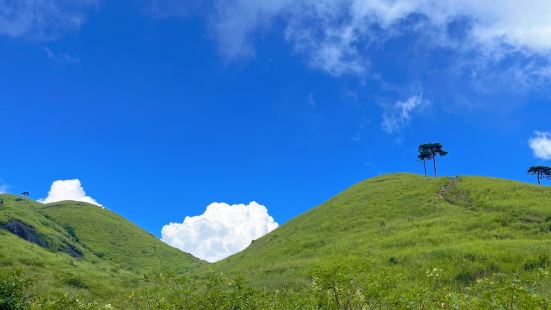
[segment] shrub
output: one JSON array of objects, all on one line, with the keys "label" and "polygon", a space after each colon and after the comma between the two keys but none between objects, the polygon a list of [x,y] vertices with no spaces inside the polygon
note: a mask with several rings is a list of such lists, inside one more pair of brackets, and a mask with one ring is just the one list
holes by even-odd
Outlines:
[{"label": "shrub", "polygon": [[[332,265],[318,267],[313,270],[311,285],[301,290],[284,289],[274,290],[255,288],[242,277],[229,277],[222,274],[213,273],[206,276],[192,278],[169,273],[160,274],[144,277],[147,284],[143,288],[132,291],[124,304],[119,305],[124,309],[384,309],[549,309],[547,282],[550,273],[540,267],[537,272],[533,272],[516,275],[495,274],[480,278],[480,271],[458,273],[456,279],[469,284],[458,289],[450,283],[446,272],[438,268],[428,269],[423,277],[418,278],[414,286],[410,285],[405,274],[398,274],[393,266],[383,270],[361,270]],[[52,292],[31,298],[26,292],[31,282],[19,272],[8,272],[0,275],[0,309],[112,309],[110,304],[80,296],[73,296],[66,293]],[[74,277],[67,280],[70,285],[82,288],[83,281]]]},{"label": "shrub", "polygon": [[66,293],[53,292],[45,296],[40,296],[34,299],[30,309],[53,310],[64,310],[68,309],[75,310],[89,310],[110,309],[114,309],[110,304],[100,305],[99,301],[92,300],[88,300],[87,298],[80,296],[72,296]]},{"label": "shrub", "polygon": [[73,227],[68,225],[67,224],[64,228],[68,235],[70,235],[75,241],[79,242],[79,238],[77,236]]},{"label": "shrub", "polygon": [[457,281],[462,283],[463,284],[469,284],[475,281],[476,280],[476,276],[471,272],[466,271],[462,271],[456,275],[454,279]]},{"label": "shrub", "polygon": [[544,254],[540,255],[537,259],[533,260],[528,260],[524,265],[524,270],[528,271],[535,270],[542,268],[546,268],[548,265],[550,260],[548,255]]},{"label": "shrub", "polygon": [[71,277],[66,279],[65,278],[64,283],[67,285],[77,288],[81,289],[85,289],[89,287],[89,285],[83,280],[77,277]]},{"label": "shrub", "polygon": [[12,271],[8,272],[4,272],[0,273],[0,309],[24,309],[29,301],[30,296],[27,291],[32,282],[29,278],[23,275],[21,271]]}]

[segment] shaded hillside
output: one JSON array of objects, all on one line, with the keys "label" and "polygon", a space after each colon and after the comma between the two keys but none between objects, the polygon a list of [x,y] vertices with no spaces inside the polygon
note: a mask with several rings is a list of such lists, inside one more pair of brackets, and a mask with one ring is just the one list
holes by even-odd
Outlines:
[{"label": "shaded hillside", "polygon": [[[96,206],[77,202],[63,202],[44,205],[12,195],[0,195],[4,202],[0,209],[0,288],[11,287],[10,279],[32,279],[31,294],[22,288],[22,302],[32,308],[70,309],[83,300],[91,301],[89,309],[102,309],[110,304],[123,309],[302,309],[443,308],[546,308],[551,290],[548,266],[551,262],[551,189],[512,181],[479,177],[431,178],[406,174],[395,174],[373,178],[357,184],[321,205],[301,215],[256,241],[244,251],[215,264],[207,264],[168,246],[118,215]],[[143,274],[162,272],[158,275],[144,279]],[[21,275],[11,272],[18,269],[24,270]],[[70,294],[59,296],[56,291]]]},{"label": "shaded hillside", "polygon": [[165,271],[172,271],[182,273],[203,263],[190,255],[170,247],[138,227],[112,212],[90,204],[69,201],[44,205],[31,200],[11,195],[0,195],[3,201],[0,210],[0,269],[20,269],[37,279],[35,288],[40,291],[57,290],[70,291],[101,296],[106,296],[141,285],[144,274]]},{"label": "shaded hillside", "polygon": [[87,246],[96,256],[124,266],[128,269],[141,274],[170,270],[180,273],[190,270],[199,264],[199,260],[191,255],[167,245],[154,236],[116,214],[105,209],[79,202],[62,202],[44,205],[41,211],[46,217],[74,232],[79,241]]},{"label": "shaded hillside", "polygon": [[512,181],[479,177],[431,178],[406,174],[394,174],[381,176],[360,182],[321,205],[295,218],[271,233],[253,242],[249,248],[216,264],[214,269],[230,273],[243,273],[258,285],[267,287],[302,286],[307,284],[309,271],[313,268],[341,266],[376,272],[384,270],[403,275],[412,281],[425,276],[426,271],[433,268],[441,269],[444,276],[454,285],[469,284],[480,278],[497,273],[522,273],[546,266],[551,260],[551,189]]}]

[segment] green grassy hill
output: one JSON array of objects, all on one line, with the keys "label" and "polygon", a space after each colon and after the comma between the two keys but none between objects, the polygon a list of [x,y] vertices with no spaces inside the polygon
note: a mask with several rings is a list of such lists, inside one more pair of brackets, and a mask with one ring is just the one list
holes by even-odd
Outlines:
[{"label": "green grassy hill", "polygon": [[[429,308],[433,307],[468,308],[512,308],[522,305],[528,308],[545,308],[551,301],[551,278],[547,271],[551,262],[551,188],[504,180],[480,177],[430,178],[408,174],[392,174],[369,179],[355,185],[321,205],[295,218],[253,243],[245,250],[215,264],[208,264],[168,246],[118,215],[96,206],[78,202],[62,202],[45,205],[13,195],[0,195],[4,202],[0,207],[0,271],[20,269],[33,280],[32,290],[42,295],[57,291],[96,299],[100,305],[110,303],[119,308],[177,309],[231,308],[288,309],[295,307],[336,309],[381,307],[394,308]],[[143,275],[171,270],[185,277],[175,277],[165,273],[144,282]],[[66,308],[69,301],[49,309]],[[0,276],[0,292],[7,282]],[[40,304],[40,297],[31,303]]]},{"label": "green grassy hill", "polygon": [[85,203],[69,201],[49,204],[41,204],[31,200],[11,195],[0,195],[3,202],[0,209],[0,270],[20,269],[36,278],[34,289],[41,292],[60,290],[109,298],[129,289],[141,286],[144,274],[166,271],[182,273],[199,266],[202,262],[190,255],[168,246],[150,234],[109,210]]},{"label": "green grassy hill", "polygon": [[253,242],[249,248],[214,265],[214,269],[228,273],[243,273],[258,286],[275,288],[286,287],[301,287],[307,285],[309,271],[313,268],[340,266],[368,272],[379,272],[383,270],[402,275],[413,283],[418,279],[424,278],[427,270],[438,267],[451,285],[463,286],[471,284],[477,279],[497,273],[513,274],[530,272],[551,262],[551,189],[507,180],[478,177],[430,178],[407,174],[394,174],[381,176],[360,182],[321,205],[295,218],[269,234]]},{"label": "green grassy hill", "polygon": [[133,224],[116,214],[105,209],[77,202],[63,202],[44,205],[40,212],[65,228],[69,228],[74,232],[80,243],[86,245],[96,256],[122,266],[126,269],[140,274],[157,272],[165,270],[170,270],[180,273],[188,271],[199,265],[200,261],[191,255],[169,246],[162,242],[156,237]]}]

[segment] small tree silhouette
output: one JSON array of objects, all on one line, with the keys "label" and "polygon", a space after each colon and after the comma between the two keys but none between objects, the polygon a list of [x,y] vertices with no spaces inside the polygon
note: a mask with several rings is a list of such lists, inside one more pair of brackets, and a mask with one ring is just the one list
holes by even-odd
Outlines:
[{"label": "small tree silhouette", "polygon": [[432,159],[432,154],[427,150],[420,147],[422,146],[419,146],[418,153],[418,159],[422,161],[423,161],[424,173],[425,177],[427,176],[426,161]]},{"label": "small tree silhouette", "polygon": [[418,158],[429,156],[424,159],[433,159],[434,174],[435,178],[437,176],[437,172],[436,157],[439,156],[445,156],[449,153],[447,151],[443,150],[443,145],[440,143],[429,143],[425,144],[421,144],[418,149],[419,153]]},{"label": "small tree silhouette", "polygon": [[538,185],[541,185],[541,181],[543,178],[550,179],[551,179],[551,167],[543,166],[531,166],[528,170],[528,174],[531,175],[535,175],[537,178]]}]

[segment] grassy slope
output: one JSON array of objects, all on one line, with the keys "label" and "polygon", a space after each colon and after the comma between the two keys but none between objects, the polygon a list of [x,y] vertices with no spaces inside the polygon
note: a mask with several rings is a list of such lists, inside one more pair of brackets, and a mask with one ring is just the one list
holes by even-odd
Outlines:
[{"label": "grassy slope", "polygon": [[[475,177],[445,178],[425,178],[417,175],[397,174],[378,177],[357,184],[318,207],[290,221],[273,232],[256,241],[246,250],[207,268],[232,273],[242,273],[256,284],[269,287],[299,286],[307,284],[309,267],[323,265],[347,265],[375,271],[385,269],[406,275],[412,281],[424,276],[426,269],[437,267],[454,283],[460,283],[500,271],[505,273],[524,272],[550,261],[551,235],[551,189],[505,180]],[[50,248],[46,249],[21,239],[11,233],[0,230],[0,269],[21,268],[40,277],[36,289],[40,291],[57,289],[95,295],[111,300],[121,291],[141,286],[141,274],[172,268],[180,272],[191,269],[204,269],[206,265],[167,246],[146,232],[111,212],[94,206],[75,202],[66,202],[47,205],[9,195],[1,195],[6,204],[0,208],[0,224],[16,218],[34,227],[48,242]],[[84,257],[79,259],[62,252],[68,243],[84,253]],[[79,289],[66,280],[80,279],[90,287],[86,290]],[[67,225],[72,227],[78,240],[68,232]]]},{"label": "grassy slope", "polygon": [[443,270],[445,276],[453,283],[461,284],[495,272],[522,272],[546,263],[550,256],[551,242],[551,189],[511,181],[478,177],[432,178],[406,174],[396,174],[373,178],[357,184],[321,205],[295,218],[271,233],[256,241],[247,249],[216,264],[214,269],[226,272],[240,272],[252,278],[256,284],[269,287],[300,286],[305,283],[309,267],[320,265],[348,265],[371,270],[389,269],[393,272],[404,274],[412,280],[423,276],[427,269],[437,267]]},{"label": "grassy slope", "polygon": [[78,238],[97,255],[122,266],[137,273],[149,273],[169,270],[181,273],[198,266],[201,262],[191,255],[167,245],[154,236],[116,214],[105,209],[81,203],[70,202],[46,204],[41,212],[61,225],[73,227]]},{"label": "grassy slope", "polygon": [[[48,248],[41,247],[4,230],[0,230],[0,270],[18,268],[39,278],[35,286],[36,291],[55,290],[72,291],[112,299],[111,295],[116,296],[120,291],[139,286],[144,273],[168,270],[182,272],[202,263],[195,258],[168,246],[146,232],[121,217],[107,210],[88,204],[76,202],[67,202],[45,205],[26,199],[11,195],[0,195],[5,204],[0,207],[0,226],[8,221],[16,219],[33,227],[39,236],[48,242]],[[75,258],[64,252],[69,244],[85,254],[82,258]],[[88,289],[82,289],[75,285],[75,279],[86,285]],[[70,235],[67,226],[73,227],[75,236]]]}]

